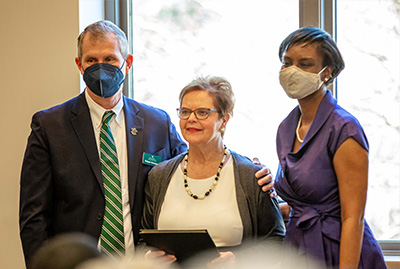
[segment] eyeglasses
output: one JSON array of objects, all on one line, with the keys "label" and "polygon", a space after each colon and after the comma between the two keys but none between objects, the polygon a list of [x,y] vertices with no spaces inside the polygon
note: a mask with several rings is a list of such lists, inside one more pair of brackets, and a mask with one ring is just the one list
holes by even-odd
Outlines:
[{"label": "eyeglasses", "polygon": [[191,115],[193,113],[198,120],[204,120],[208,118],[210,114],[210,112],[214,112],[221,113],[220,111],[212,109],[206,108],[199,108],[195,110],[193,110],[186,108],[177,108],[177,113],[179,118],[184,120],[188,119]]}]

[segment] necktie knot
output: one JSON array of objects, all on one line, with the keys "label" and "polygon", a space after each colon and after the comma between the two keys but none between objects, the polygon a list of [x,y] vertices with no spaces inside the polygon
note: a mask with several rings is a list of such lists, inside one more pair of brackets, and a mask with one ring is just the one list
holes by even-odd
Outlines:
[{"label": "necktie knot", "polygon": [[112,117],[115,113],[111,110],[107,111],[103,114],[102,123],[105,124],[109,124],[110,121]]}]

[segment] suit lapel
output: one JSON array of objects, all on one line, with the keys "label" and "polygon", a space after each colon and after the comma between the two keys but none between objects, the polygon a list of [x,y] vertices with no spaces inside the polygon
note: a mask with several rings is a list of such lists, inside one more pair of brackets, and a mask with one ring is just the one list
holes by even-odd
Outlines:
[{"label": "suit lapel", "polygon": [[137,107],[124,96],[124,109],[126,128],[127,147],[128,161],[128,177],[129,199],[130,205],[132,209],[133,207],[136,187],[138,179],[138,174],[140,170],[140,167],[143,149],[143,137],[144,119],[136,115],[139,111]]},{"label": "suit lapel", "polygon": [[101,167],[95,138],[91,119],[89,109],[84,96],[84,93],[81,93],[77,99],[74,106],[71,110],[72,115],[71,120],[72,125],[89,162],[92,170],[103,192],[103,182],[101,172]]}]

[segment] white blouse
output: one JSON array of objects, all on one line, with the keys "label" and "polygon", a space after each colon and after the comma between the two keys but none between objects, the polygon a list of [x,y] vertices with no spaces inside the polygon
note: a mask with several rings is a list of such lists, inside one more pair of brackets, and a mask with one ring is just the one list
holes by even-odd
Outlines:
[{"label": "white blouse", "polygon": [[[217,247],[236,246],[241,244],[243,233],[243,226],[238,207],[236,196],[234,173],[232,158],[230,156],[221,171],[218,183],[210,194],[203,200],[196,200],[189,196],[184,187],[182,170],[179,167],[174,173],[169,184],[161,210],[158,221],[158,229],[172,230],[185,229],[207,229],[214,242]],[[204,179],[195,179],[187,178],[188,184],[191,191],[198,196],[203,195],[210,187],[214,180],[215,176]]]}]

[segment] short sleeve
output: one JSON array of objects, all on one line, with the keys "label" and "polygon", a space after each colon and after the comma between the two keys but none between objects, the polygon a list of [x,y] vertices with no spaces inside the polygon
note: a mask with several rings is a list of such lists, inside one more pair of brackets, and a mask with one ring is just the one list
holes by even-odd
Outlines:
[{"label": "short sleeve", "polygon": [[335,124],[337,128],[335,128],[336,130],[336,139],[334,139],[335,143],[333,143],[331,150],[335,153],[340,146],[340,145],[349,138],[353,138],[355,140],[364,148],[368,151],[369,151],[369,146],[367,138],[363,129],[359,122],[353,117],[352,116],[348,116],[348,117],[341,119],[343,120],[341,123]]}]

